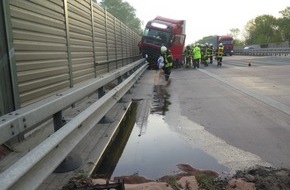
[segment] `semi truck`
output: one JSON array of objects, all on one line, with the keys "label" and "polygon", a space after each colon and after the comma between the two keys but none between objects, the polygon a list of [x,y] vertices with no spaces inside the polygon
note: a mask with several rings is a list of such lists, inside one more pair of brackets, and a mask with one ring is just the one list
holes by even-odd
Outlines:
[{"label": "semi truck", "polygon": [[213,44],[214,49],[217,50],[220,43],[222,43],[224,46],[224,55],[228,55],[232,56],[233,54],[233,47],[234,49],[233,42],[233,37],[228,35],[224,35],[218,36],[220,35],[215,35],[213,36],[209,36],[202,39],[201,43],[206,43],[211,44],[209,43]]},{"label": "semi truck", "polygon": [[160,54],[160,47],[164,45],[172,52],[174,62],[174,66],[178,66],[182,63],[183,57],[182,59],[186,35],[185,32],[185,20],[177,20],[158,16],[147,23],[144,30],[141,41],[140,40],[139,45],[140,53],[142,53],[143,57],[147,57],[148,62],[150,68],[157,68],[157,61]]}]

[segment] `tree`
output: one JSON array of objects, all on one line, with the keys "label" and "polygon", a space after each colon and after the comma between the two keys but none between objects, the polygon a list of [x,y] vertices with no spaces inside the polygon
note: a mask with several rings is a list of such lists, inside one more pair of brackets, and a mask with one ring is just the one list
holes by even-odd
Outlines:
[{"label": "tree", "polygon": [[245,39],[246,44],[265,44],[277,42],[281,42],[282,41],[282,37],[281,32],[279,28],[278,22],[276,18],[270,15],[261,15],[263,16],[259,16],[254,19],[249,21],[246,26],[245,28],[246,32]]},{"label": "tree", "polygon": [[230,29],[230,35],[235,39],[237,39],[240,32],[241,31],[237,28],[234,28]]},{"label": "tree", "polygon": [[131,6],[128,2],[124,2],[121,0],[102,0],[100,3],[100,5],[104,8],[110,13],[117,18],[122,22],[128,26],[130,28],[140,34],[142,34],[141,23],[140,19],[136,17],[135,11],[136,11],[134,7]]},{"label": "tree", "polygon": [[239,39],[238,38],[240,31],[238,28],[234,28],[230,29],[230,35],[233,37],[234,41],[233,39],[233,44],[237,46],[242,46],[244,44],[243,41],[242,41]]},{"label": "tree", "polygon": [[279,30],[281,31],[282,39],[284,41],[288,41],[290,47],[290,7],[288,7],[278,13],[282,14],[282,18],[279,18],[278,21]]}]

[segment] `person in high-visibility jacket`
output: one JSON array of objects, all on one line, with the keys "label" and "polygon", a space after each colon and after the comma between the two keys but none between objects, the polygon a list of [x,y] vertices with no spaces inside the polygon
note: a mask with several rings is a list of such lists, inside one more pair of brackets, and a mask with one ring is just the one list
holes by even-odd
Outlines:
[{"label": "person in high-visibility jacket", "polygon": [[191,60],[192,54],[191,50],[192,52],[190,45],[187,45],[184,52],[185,57],[185,61],[186,65],[185,63],[186,68],[191,67]]},{"label": "person in high-visibility jacket", "polygon": [[205,43],[201,48],[201,63],[205,65],[204,66],[208,67],[206,66],[208,66],[208,60],[207,62],[208,58],[207,56],[208,52],[207,54],[208,48],[208,43]]},{"label": "person in high-visibility jacket", "polygon": [[173,59],[171,51],[165,46],[161,46],[161,56],[163,57],[164,61],[164,66],[162,68],[164,72],[165,76],[165,80],[168,81],[169,79],[169,77],[171,73],[171,69],[173,65]]},{"label": "person in high-visibility jacket", "polygon": [[224,47],[222,43],[220,43],[217,51],[217,62],[218,62],[217,66],[222,66],[222,60],[224,52]]},{"label": "person in high-visibility jacket", "polygon": [[199,43],[196,43],[194,48],[193,49],[192,54],[193,52],[193,64],[195,70],[197,66],[198,69],[199,68],[199,64],[201,57],[201,51],[199,45]]},{"label": "person in high-visibility jacket", "polygon": [[207,55],[210,61],[210,65],[211,64],[213,63],[214,49],[213,44],[210,44],[208,50],[207,51]]}]

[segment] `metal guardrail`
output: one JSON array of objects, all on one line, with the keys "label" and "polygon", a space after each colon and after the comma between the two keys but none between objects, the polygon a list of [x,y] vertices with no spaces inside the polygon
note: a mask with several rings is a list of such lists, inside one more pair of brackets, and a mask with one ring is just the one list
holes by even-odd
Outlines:
[{"label": "metal guardrail", "polygon": [[[89,107],[78,115],[65,125],[33,149],[6,170],[0,174],[0,179],[1,189],[21,189],[26,190],[36,189],[54,170],[66,157],[73,149],[105,115],[124,95],[128,91],[147,68],[147,64],[144,64],[124,81],[99,99]],[[3,127],[6,133],[11,133],[10,125],[14,124],[19,126],[19,130],[24,129],[24,122],[26,127],[30,127],[44,118],[64,108],[85,95],[87,95],[94,91],[99,87],[129,71],[135,68],[142,62],[138,61],[121,70],[116,71],[96,80],[97,82],[85,85],[85,86],[76,90],[71,89],[61,95],[55,96],[45,102],[45,101],[14,112],[8,120],[0,124],[1,136]],[[37,121],[29,121],[34,118]],[[5,135],[3,136],[7,138],[9,136]]]},{"label": "metal guardrail", "polygon": [[290,48],[262,48],[258,49],[234,49],[234,55],[239,55],[256,56],[289,56],[290,54]]},{"label": "metal guardrail", "polygon": [[89,80],[84,83],[79,84],[72,88],[62,93],[57,94],[48,98],[25,107],[0,117],[0,144],[2,144],[23,132],[28,131],[32,129],[38,124],[49,117],[58,112],[72,105],[79,100],[89,95],[106,84],[116,79],[136,67],[144,61],[144,58],[131,64],[109,73],[102,75],[95,79]]}]

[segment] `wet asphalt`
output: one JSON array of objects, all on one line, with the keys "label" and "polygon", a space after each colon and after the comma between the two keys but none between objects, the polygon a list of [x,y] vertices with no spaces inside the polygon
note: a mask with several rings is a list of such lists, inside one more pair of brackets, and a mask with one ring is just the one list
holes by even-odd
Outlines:
[{"label": "wet asphalt", "polygon": [[162,176],[179,172],[176,166],[180,164],[189,164],[194,168],[215,171],[219,173],[229,173],[258,165],[290,168],[290,151],[289,147],[290,141],[290,57],[254,57],[233,56],[224,58],[223,67],[217,67],[215,62],[207,67],[202,66],[197,70],[181,68],[172,70],[171,82],[168,86],[157,71],[147,70],[135,91],[138,94],[146,88],[152,88],[152,94],[145,94],[150,105],[150,111],[142,113],[140,117],[146,118],[141,124],[136,122],[112,173],[112,176],[139,174],[152,179],[156,179]]}]

